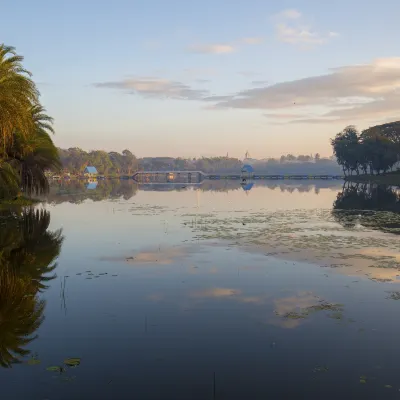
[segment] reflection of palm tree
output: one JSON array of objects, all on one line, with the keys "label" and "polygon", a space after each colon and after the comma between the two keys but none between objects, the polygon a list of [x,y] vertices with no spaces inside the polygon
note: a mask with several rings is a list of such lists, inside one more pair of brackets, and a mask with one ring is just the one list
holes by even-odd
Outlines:
[{"label": "reflection of palm tree", "polygon": [[45,305],[44,301],[39,300],[35,294],[35,288],[28,280],[21,278],[13,271],[7,268],[1,268],[0,271],[0,332],[0,365],[7,368],[13,364],[20,362],[19,358],[27,355],[31,352],[23,348],[37,337],[34,333],[39,327],[44,319],[43,314]]},{"label": "reflection of palm tree", "polygon": [[56,267],[55,260],[59,255],[63,239],[61,231],[51,232],[47,231],[50,221],[50,214],[44,210],[31,210],[6,216],[6,225],[0,230],[0,366],[10,367],[12,363],[18,362],[18,358],[29,354],[29,350],[24,350],[25,346],[35,339],[34,333],[44,319],[43,314],[45,303],[38,298],[37,293],[47,288],[45,283],[55,278],[55,274],[49,275]]}]

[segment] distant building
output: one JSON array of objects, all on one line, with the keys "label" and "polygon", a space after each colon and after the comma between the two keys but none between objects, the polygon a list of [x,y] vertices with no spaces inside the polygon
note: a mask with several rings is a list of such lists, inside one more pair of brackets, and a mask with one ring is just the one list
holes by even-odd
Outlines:
[{"label": "distant building", "polygon": [[84,171],[84,176],[90,178],[97,177],[98,173],[97,169],[93,166],[87,166]]},{"label": "distant building", "polygon": [[247,164],[244,164],[246,165],[243,165],[241,171],[241,175],[242,179],[249,179],[253,178],[254,174],[254,169],[251,165]]}]

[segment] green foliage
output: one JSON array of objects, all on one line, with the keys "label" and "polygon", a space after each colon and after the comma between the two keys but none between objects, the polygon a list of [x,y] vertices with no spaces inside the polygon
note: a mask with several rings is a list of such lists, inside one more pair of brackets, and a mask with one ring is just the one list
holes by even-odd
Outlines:
[{"label": "green foliage", "polygon": [[98,172],[103,175],[132,175],[138,168],[138,161],[134,155],[129,150],[125,150],[121,153],[115,152],[108,152],[98,150],[87,152],[79,148],[71,148],[67,149],[58,149],[59,155],[63,169],[75,175],[78,175],[82,174],[86,166],[90,165],[95,166]]},{"label": "green foliage", "polygon": [[54,131],[52,125],[53,119],[47,115],[45,110],[39,102],[39,93],[34,83],[31,79],[31,74],[22,67],[23,57],[16,54],[14,48],[0,44],[0,200],[15,198],[21,190],[30,195],[34,193],[43,193],[48,191],[48,182],[45,174],[46,170],[57,170],[61,166],[57,150],[50,136]]},{"label": "green foliage", "polygon": [[357,175],[362,171],[365,175],[368,171],[372,174],[385,173],[392,169],[400,159],[400,130],[396,135],[394,130],[389,130],[388,126],[396,126],[400,123],[384,124],[385,129],[380,126],[373,127],[363,131],[361,134],[356,130],[354,126],[348,126],[334,138],[331,142],[334,154],[336,156],[338,164],[341,165],[344,173],[352,175],[355,171]]}]

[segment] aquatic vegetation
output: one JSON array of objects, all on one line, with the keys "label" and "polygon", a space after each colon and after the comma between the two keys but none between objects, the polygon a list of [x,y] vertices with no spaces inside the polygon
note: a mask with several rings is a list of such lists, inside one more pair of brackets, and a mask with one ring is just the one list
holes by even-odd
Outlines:
[{"label": "aquatic vegetation", "polygon": [[386,298],[394,300],[397,300],[395,301],[400,300],[400,291],[392,291],[394,292],[390,292],[390,295]]},{"label": "aquatic vegetation", "polygon": [[75,367],[80,365],[81,361],[81,359],[79,358],[69,358],[64,360],[64,364],[70,367]]},{"label": "aquatic vegetation", "polygon": [[64,370],[63,367],[57,366],[50,366],[45,369],[48,371],[53,372],[57,372],[61,373],[65,371]]},{"label": "aquatic vegetation", "polygon": [[[284,319],[293,320],[302,320],[307,318],[311,315],[318,312],[323,312],[332,311],[333,313],[328,315],[328,317],[339,320],[343,319],[343,305],[341,304],[330,303],[323,300],[319,300],[321,301],[317,304],[304,307],[296,307],[300,311],[292,311],[286,312],[282,314],[275,310],[275,315],[283,317]],[[299,298],[300,303],[302,298]]]}]

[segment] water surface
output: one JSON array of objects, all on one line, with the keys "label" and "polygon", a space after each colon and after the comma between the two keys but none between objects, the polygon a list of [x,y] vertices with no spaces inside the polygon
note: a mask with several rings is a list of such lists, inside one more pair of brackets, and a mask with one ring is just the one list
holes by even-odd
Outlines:
[{"label": "water surface", "polygon": [[[351,398],[390,399],[399,397],[397,336],[400,331],[399,244],[398,194],[394,188],[342,187],[342,182],[278,182],[256,183],[248,190],[233,182],[210,182],[199,186],[147,185],[137,186],[129,182],[102,182],[93,186],[73,182],[53,187],[48,199],[34,211],[4,211],[1,218],[0,335],[0,380],[3,399],[212,399]],[[66,366],[71,358],[76,359],[75,366]]]}]

